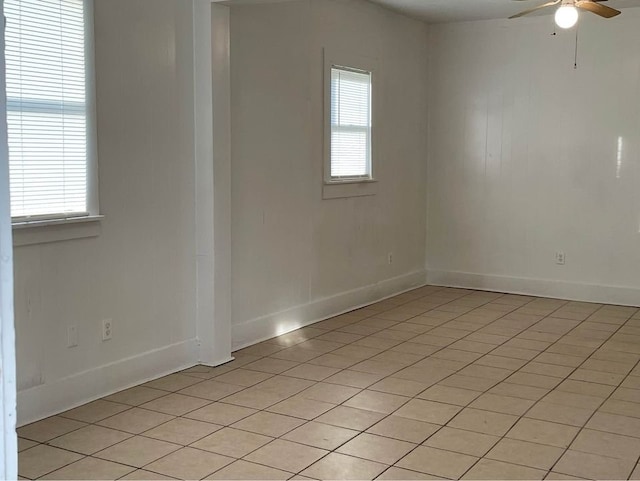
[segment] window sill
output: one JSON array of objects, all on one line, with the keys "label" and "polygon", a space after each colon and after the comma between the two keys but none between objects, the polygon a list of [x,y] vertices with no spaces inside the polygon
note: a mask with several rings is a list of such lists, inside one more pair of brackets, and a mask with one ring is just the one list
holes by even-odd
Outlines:
[{"label": "window sill", "polygon": [[334,199],[354,197],[372,196],[377,194],[378,190],[378,182],[374,179],[365,179],[363,180],[350,180],[331,182],[325,182],[323,189],[323,199]]},{"label": "window sill", "polygon": [[38,221],[22,222],[17,222],[12,225],[13,233],[13,243],[14,247],[42,244],[77,239],[95,237],[99,236],[101,232],[101,226],[100,221],[105,217],[100,215],[94,215],[92,216],[62,219],[50,219]]}]

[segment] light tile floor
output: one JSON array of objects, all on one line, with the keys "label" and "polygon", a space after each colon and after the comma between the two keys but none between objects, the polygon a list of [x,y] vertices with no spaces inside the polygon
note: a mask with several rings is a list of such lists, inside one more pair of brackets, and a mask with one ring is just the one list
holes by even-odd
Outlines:
[{"label": "light tile floor", "polygon": [[424,287],[238,351],[234,362],[215,369],[199,366],[139,386],[19,429],[20,443],[20,476],[31,479],[386,479],[640,479],[640,309],[435,287]]}]

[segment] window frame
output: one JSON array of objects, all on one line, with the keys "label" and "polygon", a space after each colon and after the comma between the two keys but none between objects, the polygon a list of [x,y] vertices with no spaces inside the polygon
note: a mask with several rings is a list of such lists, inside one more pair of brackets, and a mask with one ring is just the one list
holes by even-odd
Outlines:
[{"label": "window frame", "polygon": [[[323,170],[323,199],[376,195],[377,191],[377,131],[379,104],[378,100],[380,87],[377,72],[377,62],[375,58],[364,56],[342,51],[334,51],[325,47],[323,52],[324,60],[324,137]],[[332,130],[331,120],[332,106],[332,96],[331,92],[332,72],[334,68],[366,73],[370,73],[371,83],[370,109],[371,113],[370,156],[370,171],[368,177],[353,177],[337,178],[331,176]]]},{"label": "window frame", "polygon": [[[95,52],[94,0],[82,0],[84,15],[85,87],[87,154],[86,162],[87,172],[86,213],[63,213],[29,217],[11,217],[14,236],[14,246],[65,240],[65,236],[60,234],[62,225],[69,224],[75,227],[63,230],[75,231],[67,238],[72,239],[83,237],[94,237],[96,230],[90,224],[104,218],[100,215],[99,200],[97,130],[96,89]],[[28,236],[22,232],[28,228],[36,228],[38,232],[37,236],[28,233],[29,241],[25,242],[21,238]],[[55,231],[55,235],[51,239],[46,235],[48,230]],[[82,235],[82,229],[77,228],[86,225],[87,235]]]}]

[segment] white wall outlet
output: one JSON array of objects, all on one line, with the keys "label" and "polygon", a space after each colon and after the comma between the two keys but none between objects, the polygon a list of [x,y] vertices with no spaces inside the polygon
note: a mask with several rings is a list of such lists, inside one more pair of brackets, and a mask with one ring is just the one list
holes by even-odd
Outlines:
[{"label": "white wall outlet", "polygon": [[103,341],[107,341],[112,339],[113,331],[113,322],[111,319],[107,319],[102,321],[102,339]]},{"label": "white wall outlet", "polygon": [[566,257],[564,252],[556,252],[555,258],[556,260],[556,264],[559,265],[565,265],[566,263]]},{"label": "white wall outlet", "polygon": [[69,348],[73,348],[78,346],[78,331],[77,326],[73,325],[69,325],[67,329],[67,347]]},{"label": "white wall outlet", "polygon": [[388,263],[389,265],[393,264],[394,259],[393,257],[393,253],[389,253],[388,256]]}]

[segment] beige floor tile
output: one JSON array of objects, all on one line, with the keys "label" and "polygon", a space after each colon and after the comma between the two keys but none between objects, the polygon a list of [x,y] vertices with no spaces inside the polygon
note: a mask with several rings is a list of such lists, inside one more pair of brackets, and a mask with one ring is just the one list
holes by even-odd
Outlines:
[{"label": "beige floor tile", "polygon": [[232,463],[235,459],[216,454],[186,447],[172,453],[144,467],[148,470],[180,479],[201,479],[210,474],[212,474],[227,465]]},{"label": "beige floor tile", "polygon": [[316,381],[321,381],[335,374],[340,371],[340,369],[310,364],[301,364],[283,373],[284,375],[292,377]]},{"label": "beige floor tile", "polygon": [[400,481],[425,480],[437,480],[442,478],[424,473],[421,473],[400,468],[395,467],[391,467],[375,479],[379,480]]},{"label": "beige floor tile", "polygon": [[411,419],[395,416],[388,416],[367,430],[370,433],[413,443],[421,443],[438,430],[441,426]]},{"label": "beige floor tile", "polygon": [[270,443],[247,456],[246,460],[278,469],[291,472],[299,472],[312,464],[327,454],[328,451],[283,440],[278,439]]},{"label": "beige floor tile", "polygon": [[212,480],[235,481],[261,481],[265,480],[282,481],[289,479],[293,474],[265,466],[249,462],[242,460],[238,460],[209,476],[205,479]]},{"label": "beige floor tile", "polygon": [[406,365],[393,362],[387,362],[373,359],[369,359],[358,363],[350,367],[350,370],[367,373],[375,375],[388,376],[403,369]]},{"label": "beige floor tile", "polygon": [[81,460],[66,466],[43,477],[42,479],[63,480],[101,480],[118,479],[136,469],[134,468],[120,464],[94,458],[85,458]]},{"label": "beige floor tile", "polygon": [[300,396],[295,396],[285,400],[266,409],[270,412],[310,420],[315,418],[335,407],[335,405],[330,403],[308,399]]},{"label": "beige floor tile", "polygon": [[173,393],[166,396],[151,401],[140,406],[141,408],[175,416],[180,416],[205,406],[212,403],[210,400],[188,396],[176,393]]},{"label": "beige floor tile", "polygon": [[383,375],[372,374],[348,370],[344,370],[324,380],[326,381],[324,382],[363,389],[368,387],[382,379]]},{"label": "beige floor tile", "polygon": [[561,378],[564,378],[568,376],[573,372],[573,368],[569,367],[540,363],[534,361],[527,364],[519,370],[522,372],[550,376]]},{"label": "beige floor tile", "polygon": [[19,437],[38,442],[45,442],[57,437],[84,427],[86,423],[73,420],[56,416],[53,416],[37,422],[18,428],[17,433]]},{"label": "beige floor tile", "polygon": [[530,467],[547,470],[551,468],[564,452],[562,448],[553,447],[529,442],[511,439],[503,439],[485,456],[487,458]]},{"label": "beige floor tile", "polygon": [[459,374],[465,376],[489,379],[490,380],[501,381],[513,374],[513,370],[475,364],[466,367],[459,372]]},{"label": "beige floor tile", "polygon": [[408,418],[435,424],[444,425],[462,409],[458,406],[419,399],[413,399],[399,409],[394,414],[397,416]]},{"label": "beige floor tile", "polygon": [[481,395],[481,392],[464,389],[437,384],[437,385],[432,386],[417,396],[418,398],[428,400],[452,404],[464,407]]},{"label": "beige floor tile", "polygon": [[18,438],[18,452],[20,452],[35,446],[39,444],[37,442],[21,438]]},{"label": "beige floor tile", "polygon": [[339,404],[345,401],[360,392],[362,389],[320,382],[306,389],[299,394],[299,396],[309,399],[326,402],[334,404]]},{"label": "beige floor tile", "polygon": [[596,409],[603,403],[604,399],[600,397],[591,396],[567,392],[560,391],[552,391],[543,398],[543,401],[568,406],[577,407],[585,409]]},{"label": "beige floor tile", "polygon": [[637,389],[619,388],[611,395],[611,399],[615,399],[624,401],[640,403],[640,390]]},{"label": "beige floor tile", "polygon": [[172,374],[146,383],[142,386],[171,392],[178,391],[192,385],[202,382],[202,379],[197,378],[181,374]]},{"label": "beige floor tile", "polygon": [[521,359],[515,359],[511,357],[494,356],[493,354],[487,354],[473,363],[481,366],[485,366],[498,367],[504,369],[508,369],[512,371],[516,371],[524,366],[528,362]]},{"label": "beige floor tile", "polygon": [[516,372],[507,379],[509,383],[521,385],[530,386],[548,389],[554,389],[562,380],[556,377],[537,374],[521,372]]},{"label": "beige floor tile", "polygon": [[246,365],[245,368],[250,370],[255,371],[263,372],[273,374],[280,374],[299,365],[298,362],[284,360],[272,358],[264,358]]},{"label": "beige floor tile", "polygon": [[124,411],[130,409],[130,405],[121,404],[103,400],[97,400],[74,409],[64,412],[60,416],[67,418],[89,423],[94,423]]},{"label": "beige floor tile", "polygon": [[410,400],[411,398],[390,394],[366,390],[361,392],[344,403],[345,406],[366,410],[377,412],[385,414],[389,414],[395,411]]},{"label": "beige floor tile", "polygon": [[453,420],[448,423],[449,427],[457,428],[491,435],[502,436],[512,427],[517,420],[517,416],[468,408],[464,408]]},{"label": "beige floor tile", "polygon": [[62,436],[51,441],[48,443],[54,446],[76,452],[81,454],[90,455],[108,447],[130,438],[131,434],[126,433],[98,426],[90,425]]},{"label": "beige floor tile", "polygon": [[303,475],[315,479],[355,480],[373,479],[387,468],[385,465],[367,460],[341,454],[337,453],[331,453],[302,472]]},{"label": "beige floor tile", "polygon": [[490,389],[488,392],[494,394],[508,396],[537,401],[543,398],[550,391],[547,389],[529,386],[525,386],[508,383],[503,382]]},{"label": "beige floor tile", "polygon": [[478,463],[469,470],[462,478],[470,480],[543,480],[547,471],[502,462],[488,459],[481,459]]},{"label": "beige floor tile", "polygon": [[619,386],[624,379],[624,375],[587,370],[581,368],[578,369],[569,376],[569,379],[589,382],[615,386]]},{"label": "beige floor tile", "polygon": [[98,458],[141,468],[142,467],[181,448],[181,446],[154,439],[137,436],[128,439],[122,442],[97,453],[94,456]]},{"label": "beige floor tile", "polygon": [[447,478],[456,479],[463,475],[471,466],[475,464],[478,458],[466,455],[424,446],[421,445],[396,464],[399,467]]},{"label": "beige floor tile", "polygon": [[124,390],[104,398],[105,400],[132,406],[137,406],[166,395],[166,391],[150,388],[143,386],[138,386]]},{"label": "beige floor tile", "polygon": [[489,379],[477,378],[467,376],[463,376],[459,374],[455,374],[437,383],[440,385],[463,389],[467,390],[484,392],[496,385],[497,381]]},{"label": "beige floor tile", "polygon": [[82,455],[53,447],[44,445],[39,445],[18,453],[18,471],[19,475],[31,479],[35,479],[70,464],[83,458]]},{"label": "beige floor tile", "polygon": [[119,479],[126,480],[141,480],[148,481],[169,480],[173,480],[177,478],[175,478],[157,473],[155,473],[141,469],[138,469],[134,471]]},{"label": "beige floor tile", "polygon": [[[390,349],[402,343],[402,341],[390,339],[386,339],[378,337],[369,336],[358,340],[352,343],[355,345],[374,348],[379,349]],[[406,352],[401,350],[400,350],[400,352]]]},{"label": "beige floor tile", "polygon": [[549,472],[545,478],[545,480],[550,480],[554,481],[563,480],[577,480],[582,481],[583,478],[552,472]]},{"label": "beige floor tile", "polygon": [[134,434],[139,434],[171,420],[175,417],[170,415],[135,407],[131,409],[99,422],[98,424],[102,426]]},{"label": "beige floor tile", "polygon": [[634,402],[630,402],[613,399],[608,399],[599,409],[600,412],[625,416],[640,418],[640,404]]},{"label": "beige floor tile", "polygon": [[580,428],[533,419],[521,418],[506,436],[511,439],[515,439],[564,448],[568,447],[578,432]]},{"label": "beige floor tile", "polygon": [[236,370],[223,374],[214,378],[216,381],[246,387],[250,387],[272,377],[272,374],[257,371],[253,371],[246,369],[236,369]]},{"label": "beige floor tile", "polygon": [[469,407],[488,411],[521,416],[530,409],[534,402],[534,401],[507,396],[503,396],[487,393],[481,396],[469,405]]},{"label": "beige floor tile", "polygon": [[211,401],[217,401],[244,389],[243,387],[226,383],[219,382],[215,380],[208,380],[192,386],[191,386],[179,391],[178,394],[188,396],[205,399]]},{"label": "beige floor tile", "polygon": [[370,390],[403,396],[407,396],[412,397],[417,395],[428,387],[428,384],[426,384],[414,381],[391,377],[387,377],[367,388]]},{"label": "beige floor tile", "polygon": [[325,366],[334,368],[345,369],[358,363],[358,360],[337,355],[330,353],[328,353],[310,360],[306,363],[317,365]]},{"label": "beige floor tile", "polygon": [[282,400],[287,397],[294,395],[314,385],[315,382],[298,378],[294,378],[282,375],[277,375],[255,386],[255,389],[259,391],[261,395],[268,393],[273,393],[282,396]]},{"label": "beige floor tile", "polygon": [[349,429],[364,431],[380,420],[385,416],[379,413],[342,406],[338,406],[317,418],[316,421]]},{"label": "beige floor tile", "polygon": [[145,437],[148,437],[181,445],[186,446],[222,428],[222,426],[201,421],[182,418],[177,418],[143,433]]},{"label": "beige floor tile", "polygon": [[333,450],[358,435],[358,431],[343,428],[326,424],[314,422],[309,422],[297,428],[283,436],[282,439],[323,449],[329,450]]},{"label": "beige floor tile", "polygon": [[337,452],[382,463],[391,465],[400,459],[416,447],[416,444],[366,433],[359,435],[339,448]]},{"label": "beige floor tile", "polygon": [[637,461],[640,456],[640,439],[632,437],[624,436],[586,429],[584,429],[578,435],[571,445],[570,449],[574,451],[578,451],[610,457]]},{"label": "beige floor tile", "polygon": [[559,391],[568,392],[604,398],[609,397],[616,387],[607,385],[583,381],[567,379],[560,384],[556,389]]},{"label": "beige floor tile", "polygon": [[273,440],[271,437],[231,428],[224,428],[192,444],[192,447],[219,454],[236,458],[241,458],[261,447]]},{"label": "beige floor tile", "polygon": [[189,413],[184,416],[187,418],[220,425],[230,425],[257,412],[255,409],[248,408],[224,403],[214,403]]},{"label": "beige floor tile", "polygon": [[593,409],[586,409],[549,403],[542,401],[538,403],[526,413],[526,417],[534,419],[543,420],[551,422],[581,427],[587,422],[592,415],[594,411]]},{"label": "beige floor tile", "polygon": [[430,447],[480,457],[485,455],[500,439],[499,437],[486,434],[452,428],[444,427],[426,441],[424,445]]},{"label": "beige floor tile", "polygon": [[[365,338],[360,335],[347,333],[336,331],[332,331],[326,333],[322,335],[317,338],[319,340],[323,340],[332,342],[336,342],[344,344],[349,344]],[[377,347],[375,346],[368,346],[371,347]]]},{"label": "beige floor tile", "polygon": [[568,450],[562,457],[554,467],[555,472],[581,477],[588,479],[627,479],[635,467],[635,461],[612,458]]},{"label": "beige floor tile", "polygon": [[635,437],[640,437],[640,419],[601,412],[596,412],[586,425],[586,427],[591,429]]},{"label": "beige floor tile", "polygon": [[301,425],[304,424],[304,420],[278,414],[265,412],[259,412],[231,425],[235,428],[267,436],[275,437],[279,437]]},{"label": "beige floor tile", "polygon": [[253,387],[239,392],[222,399],[222,401],[226,403],[258,410],[264,409],[285,399],[289,396]]},{"label": "beige floor tile", "polygon": [[634,480],[639,480],[640,478],[640,464],[636,465],[636,466],[629,479]]}]

